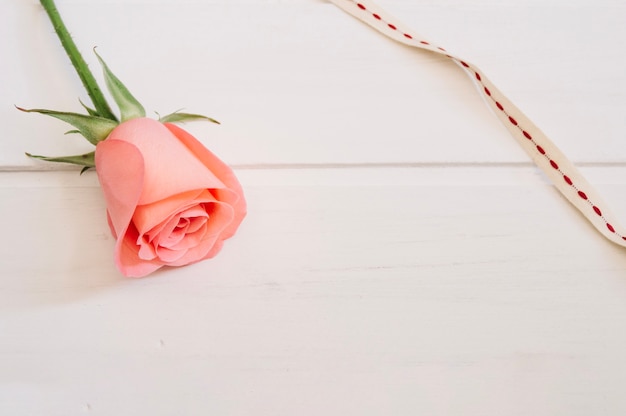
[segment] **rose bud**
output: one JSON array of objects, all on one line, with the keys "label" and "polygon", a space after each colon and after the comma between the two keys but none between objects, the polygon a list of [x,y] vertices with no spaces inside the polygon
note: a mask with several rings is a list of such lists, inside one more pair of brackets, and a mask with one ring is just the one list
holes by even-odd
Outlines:
[{"label": "rose bud", "polygon": [[213,257],[219,252],[225,239],[233,235],[246,214],[246,203],[241,186],[231,169],[214,155],[190,134],[176,125],[147,118],[134,118],[116,126],[107,138],[97,144],[95,155],[96,170],[105,197],[110,228],[117,241],[115,248],[115,263],[123,275],[134,277],[144,276],[164,266],[182,266]]}]

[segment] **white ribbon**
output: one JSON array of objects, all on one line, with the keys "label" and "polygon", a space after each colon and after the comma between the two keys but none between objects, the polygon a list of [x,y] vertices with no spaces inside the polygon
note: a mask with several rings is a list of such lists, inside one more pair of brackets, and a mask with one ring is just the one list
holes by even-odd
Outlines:
[{"label": "white ribbon", "polygon": [[373,2],[368,0],[329,0],[348,13],[371,26],[383,34],[403,44],[422,49],[445,56],[462,67],[477,85],[485,100],[506,128],[533,160],[537,166],[541,168],[559,190],[593,225],[604,237],[617,244],[626,247],[626,231],[618,222],[598,193],[576,168],[573,164],[543,132],[491,82],[478,67],[458,57],[451,55],[444,49],[425,39],[388,14]]}]

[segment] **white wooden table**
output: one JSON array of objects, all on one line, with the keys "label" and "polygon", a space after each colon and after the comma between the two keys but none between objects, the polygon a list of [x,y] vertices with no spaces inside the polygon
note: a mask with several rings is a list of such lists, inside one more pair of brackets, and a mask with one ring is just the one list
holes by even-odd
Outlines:
[{"label": "white wooden table", "polygon": [[[77,97],[86,98],[40,7],[35,1],[3,0],[0,4],[1,63],[0,222],[0,415],[622,415],[626,413],[626,252],[603,239],[546,181],[483,103],[464,73],[448,61],[395,44],[321,0],[98,1],[58,0],[58,6],[90,63],[97,66],[89,51],[94,45],[147,108],[165,113],[182,107],[218,118],[223,125],[186,125],[209,148],[235,167],[249,200],[249,216],[217,258],[184,268],[164,270],[144,279],[124,279],[112,264],[113,245],[96,176],[28,160],[22,153],[69,154],[90,149],[56,120],[15,111],[13,105],[80,111]],[[429,38],[478,64],[581,168],[622,218],[626,220],[626,28],[626,2],[614,0],[419,1],[380,0],[381,5]]]}]

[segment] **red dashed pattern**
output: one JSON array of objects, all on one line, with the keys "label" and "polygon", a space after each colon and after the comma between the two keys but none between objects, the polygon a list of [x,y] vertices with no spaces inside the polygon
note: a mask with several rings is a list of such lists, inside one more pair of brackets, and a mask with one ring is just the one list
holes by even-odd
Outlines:
[{"label": "red dashed pattern", "polygon": [[[562,176],[565,182],[576,191],[578,196],[582,199],[588,202],[594,213],[604,221],[607,228],[610,232],[622,238],[622,240],[626,241],[626,236],[623,236],[617,233],[613,225],[609,223],[607,219],[603,215],[601,210],[588,198],[587,194],[576,186],[569,176],[566,175],[560,168],[558,164],[546,151],[541,145],[537,144],[531,134],[529,133],[521,127],[516,119],[510,115],[508,113],[502,104],[494,99],[487,87],[483,85],[485,93],[495,104],[497,108],[507,116],[509,122],[520,130],[523,136],[534,144],[537,152],[546,158],[552,169],[558,171]],[[474,70],[477,79],[482,85],[482,81],[479,73]]]},{"label": "red dashed pattern", "polygon": [[[465,68],[473,72],[476,79],[483,88],[485,95],[489,98],[499,111],[501,111],[512,125],[518,128],[522,135],[534,145],[537,152],[546,158],[552,169],[556,170],[562,175],[563,179],[577,194],[581,199],[587,201],[594,213],[604,221],[608,230],[617,235],[626,241],[626,237],[616,233],[615,228],[604,217],[600,208],[591,202],[585,192],[578,188],[571,178],[564,173],[560,168],[557,162],[550,157],[542,146],[537,143],[530,133],[525,130],[513,116],[509,114],[502,104],[492,97],[492,93],[483,82],[480,73],[463,60],[459,60],[449,55],[445,55],[459,63]],[[402,32],[398,30],[397,26],[389,22],[385,22],[379,15],[370,11],[361,3],[354,0],[350,0],[361,10],[370,14],[377,20],[386,24],[388,28],[394,31],[399,32],[408,39],[415,39],[411,34]],[[431,46],[430,42],[423,40],[418,40],[421,45]],[[438,50],[446,52],[444,48],[437,47]]]}]

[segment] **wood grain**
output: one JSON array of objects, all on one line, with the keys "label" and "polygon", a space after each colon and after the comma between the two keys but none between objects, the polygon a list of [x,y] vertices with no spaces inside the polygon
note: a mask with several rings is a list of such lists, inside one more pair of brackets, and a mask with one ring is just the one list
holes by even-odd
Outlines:
[{"label": "wood grain", "polygon": [[[187,1],[176,7],[167,0],[146,5],[145,1],[59,1],[59,7],[87,60],[97,69],[96,59],[89,51],[94,45],[149,111],[164,114],[181,108],[210,115],[224,123],[220,127],[198,124],[189,127],[209,146],[235,165],[301,163],[519,162],[527,160],[480,99],[465,74],[452,63],[427,53],[411,52],[354,21],[331,4],[319,0],[277,1]],[[424,36],[477,64],[577,162],[624,162],[626,154],[620,138],[626,127],[626,84],[623,79],[626,63],[620,52],[626,42],[623,26],[624,5],[614,1],[491,2],[487,1],[428,3],[386,0],[380,3]],[[88,149],[78,138],[61,134],[68,129],[60,121],[14,111],[13,105],[80,111],[78,97],[86,98],[42,12],[34,3],[10,0],[0,4],[1,33],[13,41],[0,44],[0,55],[7,56],[0,81],[3,126],[8,139],[0,141],[0,166],[41,168],[41,164],[25,159],[23,151],[45,154],[70,154]]]},{"label": "wood grain", "polygon": [[[621,250],[600,238],[532,168],[474,168],[240,170],[251,212],[240,232],[216,259],[180,269],[158,272],[146,279],[121,279],[111,261],[113,242],[105,225],[103,202],[93,174],[80,177],[74,172],[0,174],[1,225],[5,235],[0,293],[0,409],[7,414],[51,415],[98,414],[307,414],[510,414],[521,415],[588,414],[601,407],[608,415],[626,411],[621,391],[626,368],[622,359],[626,258]],[[623,169],[593,169],[585,172],[614,197],[618,207],[626,208],[626,185],[613,180],[626,174]]]},{"label": "wood grain", "polygon": [[[604,240],[546,181],[488,110],[462,71],[444,60],[395,45],[322,0],[96,0],[58,0],[59,7],[92,67],[97,63],[88,52],[94,45],[149,110],[165,113],[183,107],[215,117],[223,124],[186,126],[227,162],[235,165],[249,201],[250,212],[241,229],[216,259],[183,268],[160,271],[145,279],[122,279],[112,263],[113,246],[95,173],[70,171],[26,159],[23,153],[69,154],[90,149],[55,120],[16,112],[13,104],[78,111],[82,92],[37,1],[0,1],[0,37],[0,83],[0,229],[0,414],[37,416],[74,415],[529,415],[619,415],[626,414],[625,377],[626,257],[624,251]],[[623,143],[626,107],[624,3],[616,0],[510,0],[432,1],[380,0],[381,5],[436,43],[478,64],[578,165],[622,219],[626,218],[626,147]]]}]

